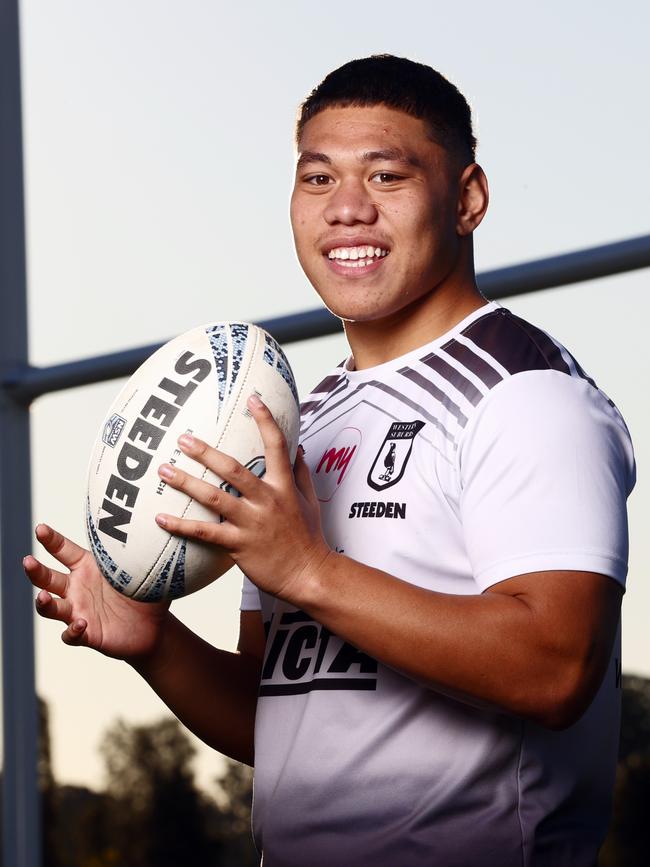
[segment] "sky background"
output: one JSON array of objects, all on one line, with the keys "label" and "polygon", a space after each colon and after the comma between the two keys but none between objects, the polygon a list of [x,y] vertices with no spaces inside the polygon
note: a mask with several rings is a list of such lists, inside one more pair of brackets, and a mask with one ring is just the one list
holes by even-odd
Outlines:
[{"label": "sky background", "polygon": [[[474,111],[479,160],[491,181],[491,208],[476,237],[477,271],[649,233],[650,182],[647,169],[650,5],[645,2],[464,2],[275,2],[226,3],[209,0],[26,0],[21,3],[23,93],[31,363],[43,365],[163,340],[203,322],[225,319],[259,319],[314,307],[319,302],[299,268],[292,245],[287,209],[294,162],[292,130],[298,104],[329,70],[352,58],[385,51],[435,66],[465,93]],[[629,503],[632,542],[628,591],[624,603],[624,670],[650,676],[650,643],[647,638],[650,488],[645,479],[650,428],[646,394],[650,368],[646,353],[650,271],[646,270],[509,300],[508,307],[549,331],[566,344],[624,412],[636,446],[640,481]],[[127,665],[61,644],[59,624],[37,622],[37,687],[50,704],[55,772],[60,781],[100,786],[103,768],[96,748],[106,728],[118,716],[134,722],[155,720],[165,707]],[[34,520],[46,520],[82,542],[86,467],[94,438],[121,381],[40,397],[32,407]],[[232,648],[236,639],[240,578],[233,571],[195,596],[173,604],[175,613],[210,642]],[[342,335],[287,347],[302,395],[347,352]],[[221,771],[219,757],[204,747],[196,765],[205,786]]]}]

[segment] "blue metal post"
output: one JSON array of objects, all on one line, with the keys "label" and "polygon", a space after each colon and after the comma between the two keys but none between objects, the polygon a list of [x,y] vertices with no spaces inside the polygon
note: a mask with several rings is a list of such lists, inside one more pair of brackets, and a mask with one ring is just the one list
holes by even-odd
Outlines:
[{"label": "blue metal post", "polygon": [[[3,387],[0,391],[0,559],[2,670],[2,704],[4,759],[2,786],[2,851],[4,867],[39,867],[41,861],[40,808],[37,789],[37,712],[34,676],[33,610],[31,588],[22,574],[21,557],[31,549],[29,407],[18,404]],[[0,0],[0,370],[3,380],[7,370],[25,368],[28,364],[25,244],[23,188],[19,32],[17,0]]]}]

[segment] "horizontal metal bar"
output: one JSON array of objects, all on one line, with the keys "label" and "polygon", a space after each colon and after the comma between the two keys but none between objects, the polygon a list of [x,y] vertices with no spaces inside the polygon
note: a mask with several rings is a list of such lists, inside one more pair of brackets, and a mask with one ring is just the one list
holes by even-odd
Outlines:
[{"label": "horizontal metal bar", "polygon": [[[14,401],[25,404],[44,393],[101,382],[129,375],[163,344],[157,343],[126,350],[41,368],[30,366],[13,369],[2,384]],[[341,330],[341,321],[324,308],[321,308],[261,321],[256,323],[268,331],[282,344],[328,335]]]},{"label": "horizontal metal bar", "polygon": [[485,297],[500,299],[622,273],[650,266],[650,234],[599,246],[481,273],[477,277],[478,284]]},{"label": "horizontal metal bar", "polygon": [[[650,234],[639,237],[489,271],[477,275],[478,286],[487,298],[499,299],[612,275],[650,266]],[[157,343],[132,349],[42,368],[30,366],[14,369],[5,378],[2,385],[13,400],[25,404],[42,394],[130,375],[162,343]],[[295,314],[264,320],[257,323],[266,329],[281,343],[285,344],[335,333],[341,329],[341,321],[323,307]]]}]

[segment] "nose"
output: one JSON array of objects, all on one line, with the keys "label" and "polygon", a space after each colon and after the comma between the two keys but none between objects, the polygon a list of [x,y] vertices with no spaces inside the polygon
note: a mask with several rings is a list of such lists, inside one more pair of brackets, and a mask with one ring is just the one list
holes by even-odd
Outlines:
[{"label": "nose", "polygon": [[331,225],[339,223],[345,225],[353,225],[357,223],[370,224],[374,223],[378,215],[376,207],[363,183],[355,179],[348,179],[340,182],[336,189],[330,195],[323,215],[327,223]]}]

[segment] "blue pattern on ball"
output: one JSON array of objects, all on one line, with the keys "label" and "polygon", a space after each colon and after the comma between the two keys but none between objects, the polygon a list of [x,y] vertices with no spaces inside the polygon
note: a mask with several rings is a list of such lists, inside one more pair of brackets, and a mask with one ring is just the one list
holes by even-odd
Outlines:
[{"label": "blue pattern on ball", "polygon": [[177,598],[184,595],[185,591],[185,565],[187,540],[183,540],[179,550],[170,585],[169,594],[170,598]]},{"label": "blue pattern on ball", "polygon": [[299,405],[299,400],[294,378],[288,361],[283,351],[279,345],[269,334],[265,333],[265,346],[263,358],[267,364],[278,371],[289,387],[295,400],[297,405]]},{"label": "blue pattern on ball", "polygon": [[228,381],[228,360],[229,356],[228,345],[228,340],[225,327],[222,325],[216,325],[205,330],[209,339],[214,358],[218,380],[219,396],[219,404],[223,403],[226,395],[226,388]]},{"label": "blue pattern on ball", "polygon": [[234,386],[237,379],[243,358],[249,330],[247,325],[242,323],[235,323],[230,326],[232,345],[232,375],[229,390],[229,394]]},{"label": "blue pattern on ball", "polygon": [[[185,566],[186,540],[183,540],[178,548],[166,562],[160,571],[155,581],[142,598],[142,601],[153,602],[162,600],[164,596],[168,598],[177,598],[183,595],[185,584]],[[173,564],[175,564],[168,593],[164,593],[166,583]]]},{"label": "blue pattern on ball", "polygon": [[118,566],[104,547],[98,535],[98,533],[90,513],[90,503],[87,499],[86,518],[88,535],[94,557],[103,575],[113,588],[119,592],[124,594],[125,590],[132,581],[132,577]]}]

